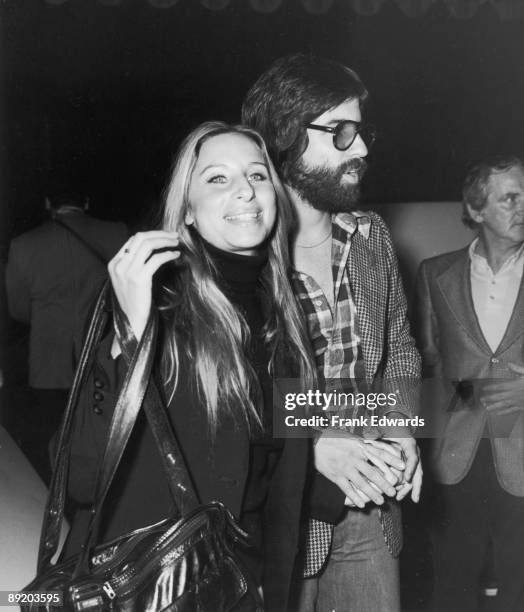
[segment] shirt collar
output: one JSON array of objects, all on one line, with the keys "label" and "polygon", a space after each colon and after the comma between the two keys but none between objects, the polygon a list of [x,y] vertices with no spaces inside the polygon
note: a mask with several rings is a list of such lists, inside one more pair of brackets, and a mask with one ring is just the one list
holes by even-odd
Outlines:
[{"label": "shirt collar", "polygon": [[477,236],[470,244],[468,250],[468,254],[471,261],[481,258],[481,259],[485,259],[476,253],[476,249],[479,241],[479,239]]},{"label": "shirt collar", "polygon": [[351,236],[357,231],[367,240],[369,236],[371,225],[371,219],[369,215],[361,211],[354,211],[351,213],[337,213],[332,215],[332,222],[339,226]]}]

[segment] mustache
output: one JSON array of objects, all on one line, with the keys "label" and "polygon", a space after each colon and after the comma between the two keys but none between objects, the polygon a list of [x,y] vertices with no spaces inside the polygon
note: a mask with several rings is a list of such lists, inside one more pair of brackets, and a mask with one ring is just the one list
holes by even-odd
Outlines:
[{"label": "mustache", "polygon": [[351,159],[344,163],[340,166],[338,171],[340,175],[350,172],[354,172],[358,173],[360,179],[368,167],[368,164],[364,158],[355,157]]}]

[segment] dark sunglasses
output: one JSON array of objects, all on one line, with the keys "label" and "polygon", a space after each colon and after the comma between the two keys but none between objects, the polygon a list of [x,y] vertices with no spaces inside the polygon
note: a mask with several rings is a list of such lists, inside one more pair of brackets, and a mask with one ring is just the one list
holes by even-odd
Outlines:
[{"label": "dark sunglasses", "polygon": [[376,128],[372,125],[350,120],[340,121],[335,127],[326,126],[310,123],[307,128],[327,132],[333,134],[333,144],[336,149],[342,151],[347,150],[353,143],[359,134],[368,148],[374,143],[376,136]]}]

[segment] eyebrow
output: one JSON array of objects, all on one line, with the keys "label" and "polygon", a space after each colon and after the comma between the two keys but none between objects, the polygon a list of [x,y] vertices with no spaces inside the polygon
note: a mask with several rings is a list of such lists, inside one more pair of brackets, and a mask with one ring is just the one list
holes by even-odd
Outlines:
[{"label": "eyebrow", "polygon": [[360,120],[358,121],[353,119],[341,118],[333,118],[335,119],[331,119],[327,124],[328,125],[335,125],[343,122],[350,121],[354,123],[362,123],[362,121]]},{"label": "eyebrow", "polygon": [[[209,164],[200,171],[199,173],[200,177],[202,175],[207,171],[211,169],[219,169],[228,168],[227,164]],[[268,171],[269,171],[269,167],[268,166],[265,162],[253,161],[252,162],[248,162],[248,165],[258,165],[262,166]]]}]

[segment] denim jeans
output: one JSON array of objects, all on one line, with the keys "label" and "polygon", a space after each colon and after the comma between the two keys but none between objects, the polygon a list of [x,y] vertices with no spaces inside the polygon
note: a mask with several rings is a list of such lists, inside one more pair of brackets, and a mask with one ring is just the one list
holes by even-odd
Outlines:
[{"label": "denim jeans", "polygon": [[386,545],[379,519],[378,510],[374,505],[363,510],[350,508],[342,521],[335,526],[330,555],[325,568],[318,576],[303,580],[302,584],[297,612],[400,612],[399,573],[398,560],[391,555]]}]

